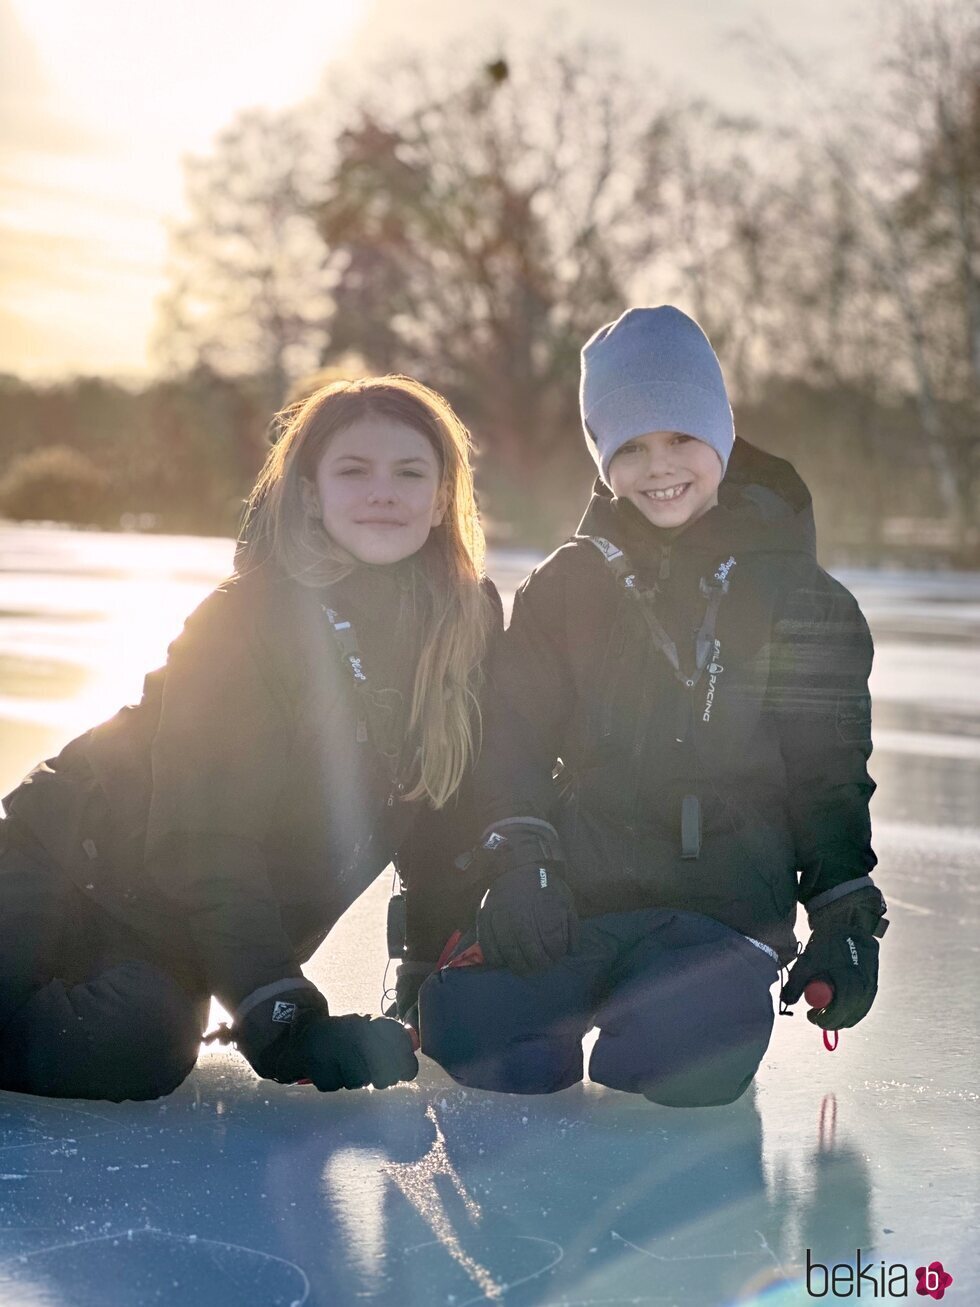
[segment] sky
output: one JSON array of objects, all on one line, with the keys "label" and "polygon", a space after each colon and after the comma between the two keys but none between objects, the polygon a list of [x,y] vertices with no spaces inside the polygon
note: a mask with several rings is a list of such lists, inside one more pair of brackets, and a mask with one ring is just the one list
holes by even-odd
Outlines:
[{"label": "sky", "polygon": [[868,7],[848,0],[576,0],[558,6],[537,0],[276,0],[54,0],[0,0],[0,370],[39,380],[96,373],[138,381],[154,370],[148,343],[166,276],[168,232],[182,214],[183,158],[207,153],[218,132],[246,107],[284,108],[310,97],[333,69],[349,70],[374,59],[381,50],[417,46],[435,51],[448,41],[514,32],[532,37],[552,26],[619,43],[677,95],[703,94],[727,108],[772,118],[786,112],[787,100],[749,58],[738,32],[765,31],[821,76],[854,83],[869,77],[876,53]]}]

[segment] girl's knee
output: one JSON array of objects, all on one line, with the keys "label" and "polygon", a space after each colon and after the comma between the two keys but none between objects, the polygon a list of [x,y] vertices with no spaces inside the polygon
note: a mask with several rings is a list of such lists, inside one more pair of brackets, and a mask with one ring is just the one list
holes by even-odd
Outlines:
[{"label": "girl's knee", "polygon": [[196,1062],[205,1010],[203,998],[193,999],[168,974],[149,964],[135,961],[119,963],[84,983],[68,987],[58,979],[39,989],[19,1011],[4,1033],[5,1088],[39,1095],[120,1101],[153,1099],[171,1092],[182,1082]]}]

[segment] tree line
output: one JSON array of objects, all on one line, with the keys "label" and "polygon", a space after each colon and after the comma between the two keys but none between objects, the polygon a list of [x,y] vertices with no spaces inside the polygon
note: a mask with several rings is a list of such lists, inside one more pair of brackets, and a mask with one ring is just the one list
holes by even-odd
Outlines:
[{"label": "tree line", "polygon": [[[403,370],[447,393],[474,432],[483,502],[493,533],[544,545],[573,525],[591,474],[577,416],[578,351],[589,335],[632,303],[676,302],[702,322],[722,360],[734,399],[737,433],[795,461],[814,493],[825,552],[872,558],[926,544],[965,562],[980,560],[976,509],[980,476],[980,22],[971,5],[937,0],[890,11],[873,103],[822,107],[809,73],[777,50],[755,49],[798,88],[809,108],[792,122],[766,125],[660,95],[615,49],[560,42],[431,58],[406,55],[353,85],[333,83],[314,100],[285,113],[249,112],[238,117],[187,171],[188,222],[173,237],[170,289],[162,305],[155,346],[167,376],[136,393],[97,379],[40,390],[10,380],[0,386],[0,430],[13,453],[67,445],[92,460],[109,517],[121,505],[153,514],[165,529],[225,530],[262,457],[267,418],[305,374],[325,367],[333,376]],[[0,481],[0,512],[12,492]]]}]

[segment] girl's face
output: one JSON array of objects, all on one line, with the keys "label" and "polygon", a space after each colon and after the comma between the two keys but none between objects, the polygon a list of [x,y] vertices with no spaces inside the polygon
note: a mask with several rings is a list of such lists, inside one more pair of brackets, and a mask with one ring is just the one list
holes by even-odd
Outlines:
[{"label": "girl's face", "polygon": [[440,524],[447,506],[438,457],[425,435],[395,418],[369,415],[333,435],[321,456],[316,472],[315,483],[323,523],[330,536],[360,562],[387,565],[411,556],[423,546],[432,527]]},{"label": "girl's face", "polygon": [[722,461],[711,446],[691,436],[677,432],[659,431],[636,437],[619,449],[610,464],[610,486],[616,496],[631,501],[651,523],[659,527],[679,527],[693,522],[718,503],[718,491],[722,476]]}]

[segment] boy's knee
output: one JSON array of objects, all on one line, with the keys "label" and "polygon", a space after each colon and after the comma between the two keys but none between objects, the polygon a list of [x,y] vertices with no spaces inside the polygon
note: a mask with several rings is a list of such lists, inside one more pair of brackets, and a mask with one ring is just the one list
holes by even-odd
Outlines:
[{"label": "boy's knee", "polygon": [[593,1050],[589,1071],[591,1079],[610,1088],[641,1094],[651,1102],[670,1107],[710,1107],[731,1104],[741,1097],[751,1084],[765,1050],[765,1042],[746,1041],[724,1049],[693,1049],[675,1047],[650,1037],[643,1041],[634,1030],[632,1038],[622,1034],[612,1036],[601,1034]]},{"label": "boy's knee", "polygon": [[119,963],[86,982],[69,987],[58,979],[39,989],[17,1014],[4,1034],[5,1060],[11,1070],[4,1077],[4,1087],[38,1095],[123,1101],[157,1098],[175,1089],[195,1065],[206,1011],[203,997],[192,998],[166,973],[151,964],[133,961]]},{"label": "boy's knee", "polygon": [[679,1083],[672,1083],[668,1078],[663,1085],[647,1091],[644,1095],[648,1100],[661,1106],[681,1108],[698,1108],[727,1106],[736,1102],[746,1093],[754,1079],[754,1073],[742,1078],[737,1085],[719,1083],[717,1079],[686,1078]]},{"label": "boy's knee", "polygon": [[550,1005],[536,1010],[531,995],[515,994],[516,979],[505,972],[460,970],[431,977],[423,984],[419,998],[421,1049],[458,1082],[472,1088],[516,1094],[545,1094],[559,1091],[583,1079],[582,1040],[584,1024],[579,1013],[557,1016]]}]

